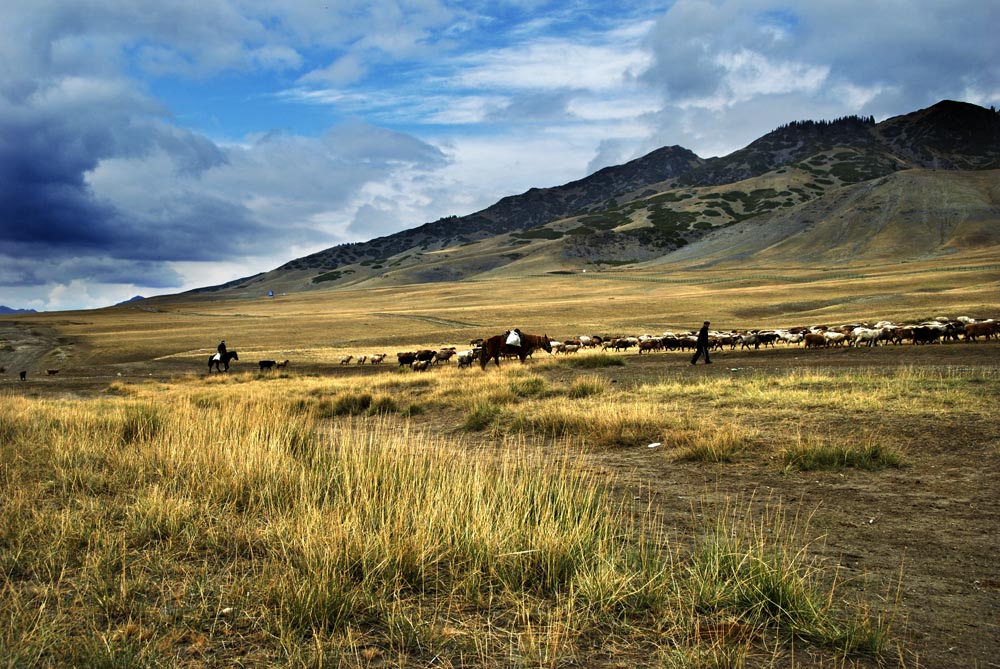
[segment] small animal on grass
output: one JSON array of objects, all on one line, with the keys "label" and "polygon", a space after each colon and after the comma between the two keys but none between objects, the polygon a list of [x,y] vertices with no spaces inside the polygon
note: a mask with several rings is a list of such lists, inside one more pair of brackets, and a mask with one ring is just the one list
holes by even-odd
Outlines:
[{"label": "small animal on grass", "polygon": [[276,365],[277,368],[282,369],[287,367],[289,363],[289,359],[287,359],[281,362],[277,362]]},{"label": "small animal on grass", "polygon": [[276,361],[272,360],[261,360],[258,362],[260,371],[271,371],[277,363]]},{"label": "small animal on grass", "polygon": [[343,365],[349,364],[353,359],[353,355],[347,355],[340,358],[340,364]]},{"label": "small animal on grass", "polygon": [[58,374],[60,370],[56,369],[48,369],[47,372],[48,375],[54,375]]},{"label": "small animal on grass", "polygon": [[231,360],[239,360],[238,355],[236,350],[232,350],[220,355],[216,354],[211,355],[208,360],[208,373],[211,373],[214,367],[217,372],[229,372],[229,365]]},{"label": "small animal on grass", "polygon": [[19,374],[20,381],[24,381],[26,380],[27,372],[25,371],[20,371]]}]

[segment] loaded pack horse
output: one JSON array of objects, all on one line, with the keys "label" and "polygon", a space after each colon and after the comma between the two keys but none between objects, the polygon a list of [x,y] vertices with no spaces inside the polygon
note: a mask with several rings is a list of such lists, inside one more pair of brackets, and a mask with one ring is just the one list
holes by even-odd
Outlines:
[{"label": "loaded pack horse", "polygon": [[238,355],[236,350],[231,350],[221,354],[212,354],[208,360],[208,372],[211,373],[213,368],[220,372],[229,372],[229,365],[231,360],[239,360]]},{"label": "loaded pack horse", "polygon": [[535,350],[542,349],[549,353],[552,352],[549,338],[545,335],[536,335],[518,332],[520,339],[520,345],[508,344],[509,332],[500,335],[496,335],[483,341],[479,359],[481,369],[485,369],[491,358],[498,368],[500,365],[499,360],[502,355],[516,355],[523,364],[526,358]]}]

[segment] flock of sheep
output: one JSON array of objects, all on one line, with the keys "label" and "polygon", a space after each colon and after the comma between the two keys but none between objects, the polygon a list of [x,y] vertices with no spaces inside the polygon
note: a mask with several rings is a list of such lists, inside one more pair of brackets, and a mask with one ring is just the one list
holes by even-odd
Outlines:
[{"label": "flock of sheep", "polygon": [[[854,323],[831,326],[806,326],[783,329],[709,332],[711,350],[757,349],[774,346],[778,343],[814,348],[943,343],[953,341],[973,341],[1000,337],[1000,322],[994,319],[979,319],[960,317],[956,319],[940,318],[919,323],[897,323],[882,321],[874,324]],[[634,349],[640,354],[668,350],[682,351],[695,349],[697,335],[694,331],[682,332],[665,332],[661,335],[613,336],[586,335],[569,338],[563,341],[549,340],[553,354],[573,354],[585,348],[619,352]],[[439,363],[445,363],[454,358],[460,368],[470,366],[479,359],[482,340],[473,340],[468,349],[458,350],[455,346],[436,350],[424,349],[397,353],[397,361],[400,367],[409,367],[415,371],[424,371]],[[357,356],[347,355],[340,358],[340,364],[380,364],[388,355],[384,353]]]},{"label": "flock of sheep", "polygon": [[[454,356],[457,360],[459,367],[469,366],[478,356],[479,352],[478,348],[460,351],[455,347],[445,347],[437,350],[425,349],[397,353],[397,361],[400,366],[409,366],[415,371],[425,371],[435,364],[447,362]],[[340,365],[348,365],[353,363],[358,365],[371,364],[381,364],[386,357],[387,353],[380,353],[356,356],[352,355],[345,355],[340,358]]]},{"label": "flock of sheep", "polygon": [[[967,317],[953,319],[941,318],[920,323],[904,324],[883,321],[873,324],[855,323],[832,326],[805,326],[786,329],[710,332],[710,348],[714,350],[760,348],[782,343],[813,348],[836,346],[876,346],[886,344],[923,344],[996,338],[1000,333],[1000,323],[993,319],[979,320]],[[603,349],[619,351],[635,348],[641,353],[659,350],[695,350],[697,334],[693,332],[676,333],[667,332],[662,335],[648,335],[608,338],[601,343]],[[592,343],[581,338],[567,343],[553,343],[553,349],[571,353]]]}]

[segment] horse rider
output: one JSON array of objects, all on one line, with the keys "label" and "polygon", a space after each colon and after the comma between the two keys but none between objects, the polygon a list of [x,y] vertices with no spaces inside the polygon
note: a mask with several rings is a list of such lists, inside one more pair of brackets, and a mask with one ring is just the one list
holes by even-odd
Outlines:
[{"label": "horse rider", "polygon": [[226,344],[224,339],[218,344],[217,351],[218,349],[217,359],[222,360],[226,353],[227,353],[227,349]]}]

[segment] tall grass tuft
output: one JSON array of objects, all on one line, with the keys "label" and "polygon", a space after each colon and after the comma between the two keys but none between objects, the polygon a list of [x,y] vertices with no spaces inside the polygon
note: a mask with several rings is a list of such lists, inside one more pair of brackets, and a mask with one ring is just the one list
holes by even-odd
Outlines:
[{"label": "tall grass tuft", "polygon": [[800,441],[785,447],[782,451],[781,456],[787,469],[796,469],[801,471],[834,470],[853,468],[873,471],[888,468],[899,468],[904,466],[904,459],[897,451],[872,442],[865,446],[844,446]]},{"label": "tall grass tuft", "polygon": [[566,392],[566,396],[571,399],[581,399],[605,393],[610,389],[610,382],[606,379],[602,377],[591,375],[585,375],[574,380]]},{"label": "tall grass tuft", "polygon": [[753,503],[745,504],[730,500],[719,515],[716,527],[699,541],[687,566],[695,609],[699,615],[710,620],[728,620],[750,629],[775,626],[786,634],[847,653],[881,656],[888,648],[890,623],[881,618],[862,617],[846,621],[833,605],[838,582],[825,579],[821,563],[809,559],[808,542],[801,538],[807,526],[796,518],[789,522],[781,506],[765,505],[758,517]]},{"label": "tall grass tuft", "polygon": [[559,365],[574,369],[595,369],[620,366],[625,366],[625,361],[621,355],[617,355],[605,353],[596,353],[585,355],[568,357],[560,361]]},{"label": "tall grass tuft", "polygon": [[467,431],[482,431],[494,425],[497,420],[504,414],[504,408],[488,400],[480,400],[473,403],[467,412],[464,420],[461,424],[460,429]]},{"label": "tall grass tuft", "polygon": [[667,443],[678,446],[675,457],[680,461],[727,463],[735,461],[757,435],[757,431],[731,424],[726,426],[702,425],[697,428],[672,432],[666,437]]},{"label": "tall grass tuft", "polygon": [[530,376],[526,377],[514,378],[509,381],[508,386],[513,395],[519,398],[525,398],[542,397],[551,393],[548,388],[545,379],[538,376]]},{"label": "tall grass tuft", "polygon": [[141,441],[147,441],[156,438],[163,429],[163,420],[159,407],[150,403],[142,403],[138,404],[126,404],[114,419],[117,424],[117,431],[122,443],[131,444]]}]

